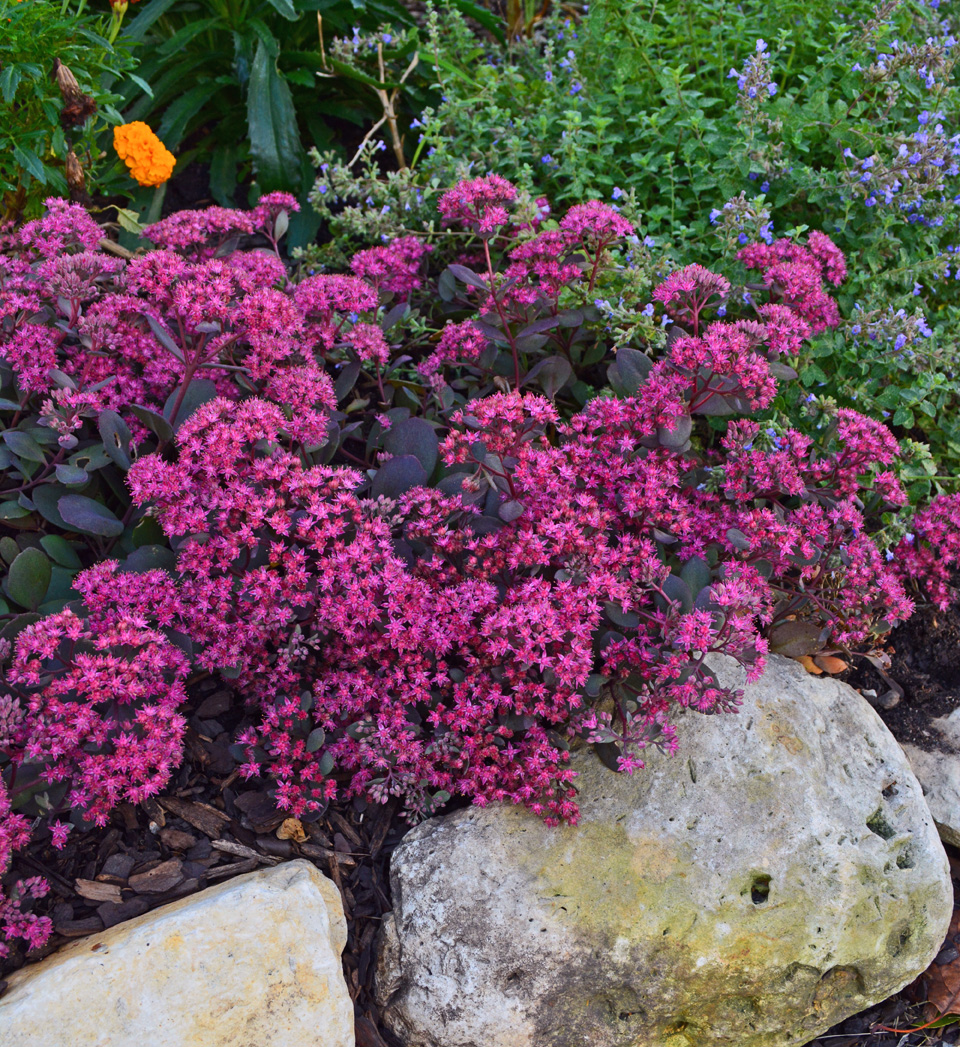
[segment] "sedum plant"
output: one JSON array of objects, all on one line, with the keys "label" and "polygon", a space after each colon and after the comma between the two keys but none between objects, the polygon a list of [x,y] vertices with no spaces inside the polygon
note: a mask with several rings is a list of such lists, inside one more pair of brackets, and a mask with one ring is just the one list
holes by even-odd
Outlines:
[{"label": "sedum plant", "polygon": [[[310,820],[334,798],[400,799],[409,818],[424,817],[450,797],[522,803],[551,821],[578,817],[569,748],[586,743],[620,771],[640,770],[648,745],[675,750],[674,709],[735,710],[740,693],[720,686],[704,661],[710,651],[733,655],[755,679],[769,650],[800,657],[828,648],[866,647],[913,609],[905,585],[915,572],[892,516],[905,505],[896,440],[883,425],[848,408],[818,411],[791,428],[768,414],[781,386],[793,384],[807,341],[841,322],[835,295],[847,276],[844,256],[824,233],[741,246],[739,283],[696,263],[659,276],[626,218],[604,203],[574,204],[555,220],[499,175],[460,182],[440,197],[438,223],[449,232],[430,245],[407,236],[355,254],[348,272],[307,274],[294,283],[276,253],[295,201],[273,193],[249,211],[179,212],[146,230],[156,249],[127,260],[106,254],[86,213],[61,201],[8,239],[0,268],[0,354],[4,362],[0,556],[7,562],[0,699],[0,870],[30,838],[26,816],[52,815],[51,842],[62,845],[70,819],[104,821],[113,804],[155,794],[179,759],[185,674],[199,668],[235,682],[251,712],[234,750],[244,776],[267,775],[279,807]],[[24,910],[43,885],[25,882],[0,902],[5,936],[36,944],[47,929]],[[942,502],[917,531],[933,542]]]}]

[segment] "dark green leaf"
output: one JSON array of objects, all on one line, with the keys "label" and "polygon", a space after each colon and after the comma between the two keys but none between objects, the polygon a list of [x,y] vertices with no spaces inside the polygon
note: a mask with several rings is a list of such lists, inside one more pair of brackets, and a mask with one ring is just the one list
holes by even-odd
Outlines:
[{"label": "dark green leaf", "polygon": [[18,144],[14,144],[12,151],[15,159],[19,165],[42,184],[47,184],[47,177],[41,159],[31,150],[25,149]]},{"label": "dark green leaf", "polygon": [[0,93],[2,93],[3,101],[8,104],[12,102],[16,93],[19,84],[22,78],[22,70],[17,64],[9,64],[0,73]]},{"label": "dark green leaf", "polygon": [[3,432],[2,437],[7,446],[19,457],[29,461],[41,463],[45,462],[46,456],[41,446],[31,436],[19,430],[11,429]]},{"label": "dark green leaf", "polygon": [[40,543],[45,552],[51,557],[54,562],[67,569],[79,570],[82,566],[81,561],[72,547],[61,535],[46,535],[40,539]]},{"label": "dark green leaf", "polygon": [[569,362],[562,356],[550,356],[536,364],[527,375],[525,382],[533,381],[540,385],[548,399],[554,399],[559,392],[572,376],[572,368]]},{"label": "dark green leaf", "polygon": [[396,457],[413,455],[420,463],[426,475],[431,475],[437,462],[439,442],[434,428],[423,418],[408,418],[393,425],[387,433],[384,442],[384,450]]},{"label": "dark green leaf", "polygon": [[125,470],[129,469],[131,462],[129,451],[131,436],[129,429],[123,419],[115,411],[105,410],[100,413],[98,421],[98,427],[105,452],[119,468]]},{"label": "dark green leaf", "polygon": [[165,546],[157,545],[142,545],[134,550],[121,565],[121,571],[140,574],[153,569],[174,570],[176,566],[176,554],[170,549]]},{"label": "dark green leaf", "polygon": [[615,743],[611,742],[597,743],[593,744],[593,749],[601,761],[608,769],[619,773],[619,759],[622,755],[621,747]]},{"label": "dark green leaf", "polygon": [[263,191],[286,188],[299,182],[299,175],[293,177],[293,172],[299,172],[302,150],[290,88],[278,71],[275,59],[262,40],[258,42],[251,73],[248,96],[248,129],[251,152],[259,185]]},{"label": "dark green leaf", "polygon": [[274,7],[281,16],[291,21],[295,21],[300,17],[290,0],[269,0],[270,4]]},{"label": "dark green leaf", "polygon": [[105,537],[117,537],[123,533],[124,525],[107,507],[91,498],[77,494],[65,494],[58,500],[58,510],[69,527],[82,533]]},{"label": "dark green leaf", "polygon": [[135,416],[163,442],[172,442],[174,435],[174,430],[166,419],[147,408],[138,406],[131,406],[130,409]]},{"label": "dark green leaf", "polygon": [[741,530],[734,528],[729,528],[726,533],[727,541],[737,550],[743,552],[749,552],[752,547],[749,539]]},{"label": "dark green leaf", "polygon": [[10,566],[5,583],[5,590],[8,596],[20,605],[34,612],[43,601],[50,583],[52,567],[49,558],[38,548],[27,548],[20,553]]},{"label": "dark green leaf", "polygon": [[63,484],[69,486],[77,486],[82,485],[88,482],[90,478],[88,473],[84,469],[68,464],[61,463],[56,466],[56,476],[58,481]]},{"label": "dark green leaf", "polygon": [[177,412],[176,420],[172,418],[172,412],[180,390],[175,390],[168,398],[164,406],[163,415],[173,425],[174,431],[178,431],[186,420],[201,406],[218,396],[216,386],[212,380],[206,379],[194,379],[188,387]]},{"label": "dark green leaf", "polygon": [[306,740],[306,748],[308,752],[315,752],[324,744],[325,738],[325,731],[320,726],[311,731]]},{"label": "dark green leaf", "polygon": [[397,498],[411,488],[424,485],[428,477],[420,461],[412,455],[407,455],[389,459],[378,469],[371,486],[371,498],[384,497]]},{"label": "dark green leaf", "polygon": [[692,429],[692,421],[689,415],[684,415],[677,419],[676,427],[672,429],[665,427],[658,428],[657,436],[661,446],[673,451],[682,451],[688,444]]}]

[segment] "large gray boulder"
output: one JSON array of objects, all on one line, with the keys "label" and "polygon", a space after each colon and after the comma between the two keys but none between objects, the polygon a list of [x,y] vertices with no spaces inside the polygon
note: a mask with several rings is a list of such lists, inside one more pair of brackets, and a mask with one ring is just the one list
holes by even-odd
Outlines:
[{"label": "large gray boulder", "polygon": [[943,841],[954,846],[960,846],[960,708],[948,715],[931,721],[930,749],[922,749],[912,744],[903,744],[903,749],[923,789],[925,798]]},{"label": "large gray boulder", "polygon": [[[773,1047],[805,1044],[836,1022],[898,991],[928,965],[944,939],[953,906],[947,860],[917,781],[898,745],[866,701],[844,683],[811,677],[796,663],[775,656],[761,682],[749,686],[739,715],[680,716],[680,753],[672,759],[652,754],[647,769],[632,776],[613,774],[588,751],[576,754],[581,813],[579,825],[549,828],[526,810],[508,807],[473,808],[422,824],[407,836],[391,860],[394,911],[382,931],[376,984],[388,1024],[409,1047]],[[725,684],[741,682],[742,670],[727,658],[712,664]]]},{"label": "large gray boulder", "polygon": [[339,961],[348,933],[337,886],[310,863],[299,860],[241,876],[79,941],[10,976],[8,992],[0,999],[0,1042],[5,1047],[294,1047],[355,1047],[353,1008]]}]

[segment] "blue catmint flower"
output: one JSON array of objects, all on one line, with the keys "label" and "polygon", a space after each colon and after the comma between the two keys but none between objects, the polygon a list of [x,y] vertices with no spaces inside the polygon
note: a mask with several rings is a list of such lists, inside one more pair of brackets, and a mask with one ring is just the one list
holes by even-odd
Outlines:
[{"label": "blue catmint flower", "polygon": [[554,75],[552,71],[547,69],[544,74],[544,78],[546,82],[550,83],[553,81]]},{"label": "blue catmint flower", "polygon": [[541,158],[541,163],[545,165],[550,165],[554,163],[554,158],[549,154],[544,154]]},{"label": "blue catmint flower", "polygon": [[611,192],[611,196],[613,200],[619,200],[623,195],[623,190],[619,187],[615,186]]},{"label": "blue catmint flower", "polygon": [[855,335],[860,334],[862,329],[860,324],[854,324],[851,328],[851,333]]},{"label": "blue catmint flower", "polygon": [[894,345],[894,350],[898,351],[903,348],[906,343],[906,336],[902,333],[897,336]]},{"label": "blue catmint flower", "polygon": [[770,185],[769,180],[764,180],[766,181],[762,182],[760,188],[762,193],[765,193],[769,191]]},{"label": "blue catmint flower", "polygon": [[648,235],[644,237],[643,242],[644,245],[649,248],[656,246],[656,240],[652,236]]},{"label": "blue catmint flower", "polygon": [[572,95],[578,94],[582,89],[582,85],[578,82],[574,81],[571,85],[569,93]]},{"label": "blue catmint flower", "polygon": [[769,82],[767,88],[768,94],[772,97],[777,94],[778,89],[778,85],[773,82]]},{"label": "blue catmint flower", "polygon": [[716,224],[718,220],[722,215],[722,211],[715,208],[710,211],[709,218],[711,224]]},{"label": "blue catmint flower", "polygon": [[767,50],[767,45],[765,41],[761,38],[756,41],[756,51],[758,54],[763,52]]},{"label": "blue catmint flower", "polygon": [[393,40],[393,36],[389,33],[384,33],[382,36],[382,43],[389,45]]},{"label": "blue catmint flower", "polygon": [[654,314],[654,307],[653,303],[647,303],[641,312],[641,315],[648,317],[652,317]]},{"label": "blue catmint flower", "polygon": [[874,206],[877,202],[876,198],[872,195],[869,195],[864,201],[865,206],[870,207]]},{"label": "blue catmint flower", "polygon": [[721,317],[725,316],[727,312],[727,309],[725,305],[720,305],[717,309],[717,315]]},{"label": "blue catmint flower", "polygon": [[754,99],[757,95],[757,88],[754,86],[750,86],[747,93],[749,98]]}]

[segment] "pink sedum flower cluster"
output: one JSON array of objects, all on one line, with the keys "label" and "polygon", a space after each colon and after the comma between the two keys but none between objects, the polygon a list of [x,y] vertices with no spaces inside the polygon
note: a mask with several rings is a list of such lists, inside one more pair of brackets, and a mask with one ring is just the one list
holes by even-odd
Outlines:
[{"label": "pink sedum flower cluster", "polygon": [[[465,287],[426,282],[431,248],[409,237],[356,254],[349,274],[309,275],[293,285],[275,249],[294,201],[273,193],[250,211],[181,212],[149,229],[156,250],[126,262],[99,251],[99,231],[80,208],[57,202],[0,257],[0,345],[25,403],[35,400],[66,451],[107,410],[122,415],[143,451],[126,474],[135,509],[154,518],[177,553],[176,579],[159,570],[136,574],[102,561],[76,577],[83,603],[27,625],[17,640],[0,712],[0,872],[29,840],[29,824],[11,805],[37,781],[50,790],[56,813],[71,808],[102,825],[118,801],[138,802],[160,790],[180,757],[184,684],[190,665],[229,676],[246,696],[254,720],[242,734],[244,776],[269,775],[281,809],[312,817],[334,798],[401,799],[410,817],[423,817],[454,793],[478,803],[522,803],[552,822],[578,818],[569,751],[579,738],[612,750],[620,770],[642,769],[645,748],[675,749],[674,711],[734,711],[741,694],[721,687],[704,661],[712,651],[733,655],[755,680],[774,637],[792,622],[813,623],[839,645],[865,642],[877,625],[909,615],[902,565],[879,554],[864,506],[901,507],[906,498],[892,471],[898,444],[883,426],[846,409],[819,439],[742,417],[770,406],[787,359],[840,317],[825,284],[843,281],[845,259],[826,236],[747,246],[738,257],[763,275],[742,318],[724,318],[734,294],[727,278],[696,264],[670,274],[652,294],[671,322],[667,344],[654,360],[629,347],[616,354],[634,384],[565,411],[526,384],[538,371],[551,398],[567,384],[591,329],[586,318],[631,224],[597,201],[575,206],[548,228],[511,226],[514,186],[493,175],[462,182],[439,201],[443,222],[480,236],[482,275],[456,263],[449,270]],[[956,507],[944,501],[916,524],[919,540],[900,556],[944,595],[947,566],[960,558],[950,535]],[[379,311],[396,297],[419,308],[438,291],[445,323],[399,358]],[[29,880],[0,902],[0,932],[36,945],[49,927],[21,907],[44,887]],[[384,379],[399,366],[406,404],[388,398]],[[726,430],[709,438],[700,416],[728,416]],[[367,385],[350,405],[345,392],[366,368]],[[169,424],[148,437],[150,411]],[[53,845],[63,845],[67,826],[53,826]],[[430,383],[418,402],[413,373]],[[191,659],[172,640],[188,637]]]}]

